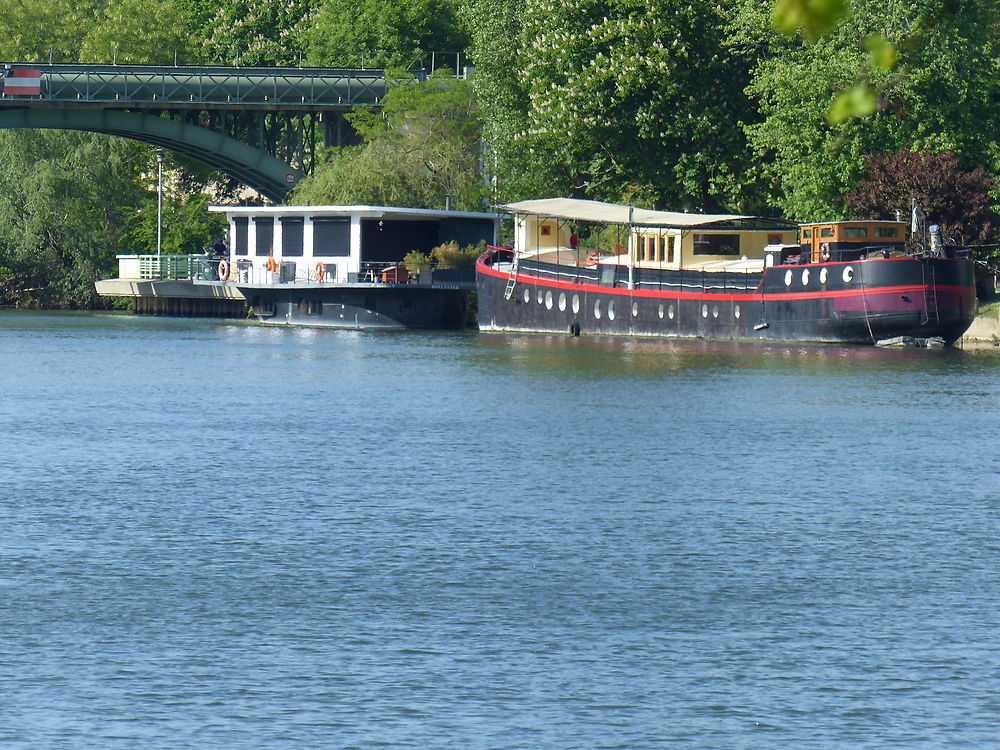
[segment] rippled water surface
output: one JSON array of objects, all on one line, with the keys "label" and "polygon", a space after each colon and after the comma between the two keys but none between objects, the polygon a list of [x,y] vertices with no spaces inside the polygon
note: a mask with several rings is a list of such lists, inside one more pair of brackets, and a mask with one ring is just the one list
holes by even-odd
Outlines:
[{"label": "rippled water surface", "polygon": [[0,654],[0,745],[13,747],[482,748],[985,747],[995,745],[1000,714],[1000,440],[1000,349],[930,351],[523,337],[461,333],[380,333],[277,329],[219,322],[110,316],[3,313],[0,317]]}]

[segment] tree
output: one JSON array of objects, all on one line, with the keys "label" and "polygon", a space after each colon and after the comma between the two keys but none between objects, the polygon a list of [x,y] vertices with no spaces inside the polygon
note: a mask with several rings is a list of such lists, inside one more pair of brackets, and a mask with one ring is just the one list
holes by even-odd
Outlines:
[{"label": "tree", "polygon": [[892,216],[897,210],[908,216],[914,198],[931,221],[940,225],[944,234],[956,238],[960,243],[985,242],[994,237],[999,221],[992,207],[991,193],[995,187],[995,181],[981,167],[970,171],[961,170],[956,155],[944,153],[935,155],[903,149],[892,153],[865,157],[865,179],[843,199],[849,210],[856,218],[875,218]]},{"label": "tree", "polygon": [[424,52],[454,53],[464,51],[469,41],[459,18],[457,0],[325,0],[318,8],[311,21],[306,37],[310,64],[355,67],[408,67]]},{"label": "tree", "polygon": [[[751,147],[772,181],[771,199],[789,215],[802,220],[826,220],[844,215],[843,197],[862,179],[866,154],[891,152],[908,145],[917,151],[954,153],[965,170],[981,165],[996,171],[997,157],[990,121],[999,80],[992,32],[997,28],[998,12],[994,4],[970,4],[962,14],[940,14],[936,0],[855,0],[852,13],[813,44],[768,32],[773,38],[761,43],[768,52],[757,65],[748,92],[755,99],[764,117],[746,127]],[[862,106],[866,100],[873,91],[871,115],[860,118],[846,117],[831,123],[830,108],[844,95],[856,97]],[[879,46],[864,41],[881,34],[899,50],[899,64],[891,69],[871,64]],[[916,46],[902,43],[919,27],[923,42]]]},{"label": "tree", "polygon": [[127,212],[142,196],[139,167],[144,145],[123,139],[73,132],[30,131],[26,133],[0,132],[0,162],[6,166],[0,173],[0,265],[8,269],[9,279],[3,286],[34,290],[21,294],[20,301],[52,306],[87,307],[95,303],[94,280],[116,273],[115,254],[129,251],[123,241]]},{"label": "tree", "polygon": [[[506,158],[498,167],[501,194],[510,198],[549,192],[709,210],[753,200],[753,190],[746,180],[748,161],[740,121],[750,115],[743,89],[750,77],[746,62],[726,49],[727,12],[721,5],[703,0],[614,1],[582,0],[525,0],[521,9],[513,2],[491,12],[478,5],[474,10],[495,27],[511,11],[520,13],[520,35],[497,42],[477,36],[473,49],[478,74],[491,77],[482,91],[501,100],[500,127],[487,126],[488,135],[510,138],[516,122],[515,145],[504,144],[498,154]],[[494,101],[482,101],[492,120]],[[505,75],[497,69],[514,63],[514,71]],[[521,97],[523,115],[509,99]],[[517,47],[515,54],[503,48],[504,43]],[[521,76],[522,82],[512,82],[510,76]]]},{"label": "tree", "polygon": [[171,64],[176,59],[183,59],[191,46],[191,40],[185,30],[180,10],[174,3],[160,0],[111,0],[95,11],[94,16],[86,25],[87,30],[80,43],[78,58],[80,62],[106,63],[114,61],[120,64]]},{"label": "tree", "polygon": [[361,146],[330,150],[313,175],[304,179],[296,189],[293,200],[312,203],[375,204],[443,208],[448,198],[455,209],[479,209],[485,191],[479,170],[480,136],[479,112],[468,82],[454,78],[449,71],[443,71],[424,82],[398,83],[384,97],[382,111],[360,110],[348,117],[365,142]]},{"label": "tree", "polygon": [[194,32],[200,35],[203,57],[212,64],[258,66],[299,65],[306,51],[304,37],[315,0],[229,0],[221,4],[213,0],[179,0],[184,3]]}]

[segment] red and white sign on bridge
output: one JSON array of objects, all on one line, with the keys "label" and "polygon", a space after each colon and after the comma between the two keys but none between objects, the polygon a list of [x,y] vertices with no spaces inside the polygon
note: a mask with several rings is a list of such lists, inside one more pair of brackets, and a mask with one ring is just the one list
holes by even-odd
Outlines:
[{"label": "red and white sign on bridge", "polygon": [[41,96],[41,72],[35,69],[17,68],[18,69],[6,68],[3,80],[3,96]]}]

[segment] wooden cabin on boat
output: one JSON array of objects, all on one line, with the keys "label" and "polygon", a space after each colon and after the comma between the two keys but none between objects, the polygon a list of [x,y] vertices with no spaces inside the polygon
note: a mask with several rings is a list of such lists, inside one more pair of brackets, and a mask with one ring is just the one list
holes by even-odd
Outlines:
[{"label": "wooden cabin on boat", "polygon": [[903,253],[906,242],[908,223],[901,221],[850,220],[846,221],[811,223],[801,225],[801,262],[851,261],[874,252],[881,252],[888,255]]},{"label": "wooden cabin on boat", "polygon": [[[567,265],[631,265],[637,268],[661,269],[702,268],[706,270],[728,270],[736,266],[763,266],[766,247],[770,245],[795,246],[798,242],[798,224],[792,221],[740,215],[714,215],[657,211],[591,201],[558,198],[524,201],[500,207],[515,216],[515,247],[522,256]],[[590,239],[580,237],[587,225],[617,225],[620,233],[611,243],[607,234],[592,234]]]}]

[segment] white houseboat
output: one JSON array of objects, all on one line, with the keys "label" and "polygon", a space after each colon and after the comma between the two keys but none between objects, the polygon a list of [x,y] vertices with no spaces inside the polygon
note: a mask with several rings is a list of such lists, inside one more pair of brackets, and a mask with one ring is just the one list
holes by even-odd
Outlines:
[{"label": "white houseboat", "polygon": [[262,322],[341,327],[459,328],[466,323],[469,292],[475,288],[474,268],[429,268],[413,274],[403,265],[403,258],[413,250],[427,255],[435,247],[452,241],[461,246],[496,243],[498,215],[490,213],[359,205],[337,206],[210,207],[210,211],[228,216],[230,258],[219,263],[218,282],[236,286]]}]

